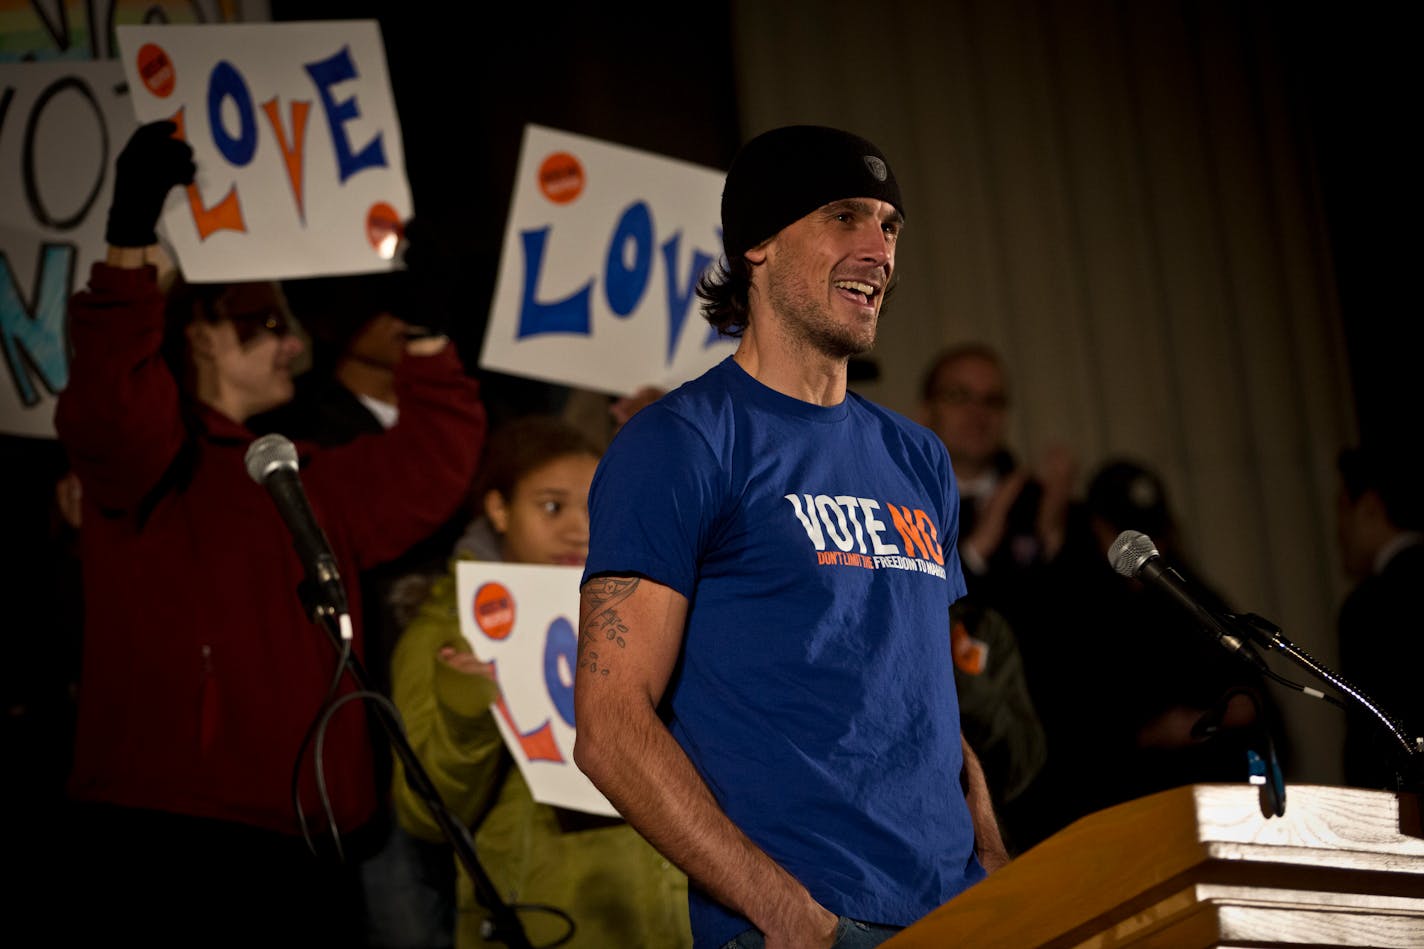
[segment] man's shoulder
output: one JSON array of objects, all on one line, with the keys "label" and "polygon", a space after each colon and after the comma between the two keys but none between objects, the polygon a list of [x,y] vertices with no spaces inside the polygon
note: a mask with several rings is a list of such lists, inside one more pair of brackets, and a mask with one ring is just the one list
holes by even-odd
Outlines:
[{"label": "man's shoulder", "polygon": [[848,421],[863,428],[868,424],[876,426],[884,433],[893,436],[892,441],[898,439],[907,449],[928,460],[948,462],[948,454],[943,443],[931,429],[899,412],[874,402],[854,392],[847,392],[847,399],[851,403]]},{"label": "man's shoulder", "polygon": [[903,431],[915,438],[937,439],[933,431],[924,425],[897,411],[867,398],[849,389],[846,396],[854,411],[865,413],[879,420],[880,424]]},{"label": "man's shoulder", "polygon": [[650,439],[659,440],[670,437],[689,436],[699,433],[706,434],[716,427],[718,418],[725,418],[733,406],[734,398],[724,365],[718,364],[692,380],[685,382],[635,413],[614,438],[613,444]]},{"label": "man's shoulder", "polygon": [[728,403],[733,399],[733,376],[728,357],[697,376],[681,384],[652,404],[682,412],[698,411]]}]

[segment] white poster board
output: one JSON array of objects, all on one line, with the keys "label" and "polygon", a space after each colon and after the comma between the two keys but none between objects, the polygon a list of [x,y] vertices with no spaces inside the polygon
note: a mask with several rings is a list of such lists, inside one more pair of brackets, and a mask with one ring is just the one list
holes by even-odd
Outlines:
[{"label": "white poster board", "polygon": [[492,663],[502,696],[492,710],[502,736],[537,802],[608,816],[618,816],[616,811],[573,762],[574,730],[573,688],[577,654],[580,567],[460,562],[456,574],[461,629],[479,660]]},{"label": "white poster board", "polygon": [[131,89],[134,110],[141,123],[167,118],[178,122],[181,136],[192,145],[198,170],[194,186],[171,192],[161,222],[185,277],[198,282],[273,279],[392,270],[400,225],[414,214],[404,163],[401,130],[392,95],[379,26],[373,21],[323,21],[305,23],[118,26],[121,61]]},{"label": "white poster board", "polygon": [[33,437],[53,437],[54,401],[68,382],[67,307],[69,296],[87,283],[90,266],[105,254],[104,232],[113,186],[113,160],[137,125],[123,87],[123,73],[116,62],[71,60],[33,63],[0,63],[0,242],[0,351],[3,355],[0,384],[0,433]]},{"label": "white poster board", "polygon": [[630,395],[645,384],[669,389],[702,373],[735,350],[736,341],[716,334],[701,316],[695,288],[700,276],[722,256],[719,201],[725,172],[582,136],[529,124],[525,129],[489,320],[480,359],[484,368],[614,395]]}]

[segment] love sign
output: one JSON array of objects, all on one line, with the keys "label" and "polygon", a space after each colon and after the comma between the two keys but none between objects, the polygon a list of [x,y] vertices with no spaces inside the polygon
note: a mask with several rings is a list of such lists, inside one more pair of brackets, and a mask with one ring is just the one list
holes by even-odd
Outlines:
[{"label": "love sign", "polygon": [[735,340],[717,335],[701,317],[696,282],[723,254],[719,220],[722,171],[531,124],[525,130],[489,321],[480,359],[481,367],[615,395],[629,395],[646,384],[669,389],[702,373],[735,350]]},{"label": "love sign", "polygon": [[117,27],[122,60],[139,122],[170,119],[193,149],[198,170],[194,185],[171,193],[161,220],[185,276],[192,282],[271,279],[392,270],[402,223],[413,214],[403,155],[401,131],[392,96],[379,29],[375,21],[324,21],[305,23]]},{"label": "love sign", "polygon": [[617,816],[617,812],[572,761],[575,733],[573,688],[577,657],[577,629],[581,568],[537,565],[459,562],[456,574],[461,629],[477,658],[493,664],[501,695],[493,709],[498,728],[537,802],[608,816]]}]

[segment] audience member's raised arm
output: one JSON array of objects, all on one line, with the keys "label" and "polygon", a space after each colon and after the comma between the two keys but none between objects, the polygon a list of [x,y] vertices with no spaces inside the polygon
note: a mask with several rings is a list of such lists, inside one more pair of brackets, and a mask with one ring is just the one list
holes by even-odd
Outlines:
[{"label": "audience member's raised arm", "polygon": [[155,122],[137,129],[117,159],[115,188],[105,233],[109,246],[106,263],[94,265],[88,289],[75,294],[70,303],[70,340],[73,354],[69,381],[56,406],[56,427],[91,498],[104,508],[127,509],[137,504],[165,472],[186,436],[180,415],[178,384],[160,358],[164,326],[164,298],[157,285],[155,228],[165,197],[174,186],[192,182],[194,173],[191,147],[171,136],[177,127],[171,122]]}]

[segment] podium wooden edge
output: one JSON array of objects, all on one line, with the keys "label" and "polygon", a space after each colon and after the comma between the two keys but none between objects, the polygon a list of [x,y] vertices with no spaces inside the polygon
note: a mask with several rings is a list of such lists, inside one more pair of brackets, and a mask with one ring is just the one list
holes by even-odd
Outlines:
[{"label": "podium wooden edge", "polygon": [[[1270,817],[1261,805],[1259,789],[1247,784],[1197,784],[1151,795],[1085,816],[1023,854],[980,883],[952,899],[884,944],[885,949],[927,949],[960,944],[979,949],[1129,944],[1118,939],[1102,942],[1097,935],[1122,931],[1126,921],[1145,915],[1148,922],[1161,905],[1187,897],[1199,903],[1263,900],[1284,906],[1297,893],[1314,912],[1361,911],[1377,905],[1409,919],[1416,912],[1424,946],[1424,844],[1418,796],[1324,785],[1289,785],[1284,816]],[[1181,917],[1200,916],[1201,907],[1179,907]],[[1314,893],[1339,894],[1345,902],[1303,896]]]}]

